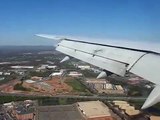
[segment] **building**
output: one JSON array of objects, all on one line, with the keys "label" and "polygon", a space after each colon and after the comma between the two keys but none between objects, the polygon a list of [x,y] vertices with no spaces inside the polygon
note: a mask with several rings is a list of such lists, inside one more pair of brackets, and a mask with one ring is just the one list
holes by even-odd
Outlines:
[{"label": "building", "polygon": [[63,72],[63,70],[58,71],[60,72],[52,72],[54,73],[50,74],[50,77],[58,76],[62,76]]},{"label": "building", "polygon": [[0,72],[0,75],[3,75],[3,72]]},{"label": "building", "polygon": [[68,76],[75,77],[79,77],[83,76],[83,74],[75,71],[71,71],[68,75]]},{"label": "building", "polygon": [[58,66],[55,66],[51,65],[53,66],[49,65],[46,67],[49,69],[54,69]]},{"label": "building", "polygon": [[56,76],[61,76],[62,74],[62,72],[55,72],[50,75],[51,77]]},{"label": "building", "polygon": [[80,112],[86,120],[114,120],[114,118],[112,117],[110,109],[102,102],[98,101],[89,101],[85,102],[78,102],[76,103],[78,108]]},{"label": "building", "polygon": [[35,81],[31,80],[25,80],[25,82],[31,84],[31,83],[35,83]]},{"label": "building", "polygon": [[89,87],[93,89],[94,89],[98,90],[96,91],[104,89],[104,87],[106,84],[107,83],[105,79],[87,79],[86,82]]},{"label": "building", "polygon": [[122,86],[120,85],[114,85],[108,82],[107,80],[103,79],[87,79],[86,82],[88,86],[92,89],[94,89],[99,93],[114,94],[124,94],[124,90]]},{"label": "building", "polygon": [[33,69],[35,67],[33,66],[11,66],[11,68],[16,69]]},{"label": "building", "polygon": [[34,114],[32,112],[28,112],[24,111],[26,112],[17,113],[16,116],[17,120],[33,120],[34,118]]},{"label": "building", "polygon": [[30,78],[33,80],[42,80],[43,77],[34,76]]},{"label": "building", "polygon": [[76,67],[82,70],[90,70],[92,68],[88,65],[79,65]]},{"label": "building", "polygon": [[36,110],[36,120],[54,120],[52,119],[61,120],[121,120],[117,118],[116,118],[114,113],[102,102],[98,101],[89,101],[85,102],[78,102],[74,104],[68,105],[64,105],[46,106],[38,106]]},{"label": "building", "polygon": [[137,115],[141,113],[140,111],[135,109],[135,107],[130,105],[128,102],[124,101],[113,101],[113,102],[116,107],[117,105],[119,109],[124,111],[126,115],[127,114],[129,116],[133,116]]},{"label": "building", "polygon": [[34,108],[27,107],[26,105],[17,105],[13,111],[13,113],[12,113],[16,118],[18,120],[34,120]]},{"label": "building", "polygon": [[9,72],[4,72],[3,75],[8,76],[12,74]]},{"label": "building", "polygon": [[42,70],[45,70],[46,69],[48,65],[42,65],[36,69],[40,71]]},{"label": "building", "polygon": [[45,65],[41,65],[41,66],[37,68],[37,70],[41,70],[50,69],[54,69],[58,66],[53,65],[51,66],[52,65],[48,65],[46,64],[47,65],[43,64]]},{"label": "building", "polygon": [[152,116],[154,115],[150,116],[150,120],[160,120],[160,116]]},{"label": "building", "polygon": [[4,103],[3,105],[7,111],[8,111],[14,107],[14,103],[12,102],[8,103]]}]

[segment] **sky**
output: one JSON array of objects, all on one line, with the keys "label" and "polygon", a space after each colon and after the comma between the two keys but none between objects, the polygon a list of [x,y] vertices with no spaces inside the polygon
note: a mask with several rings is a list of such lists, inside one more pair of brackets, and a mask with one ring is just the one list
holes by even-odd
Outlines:
[{"label": "sky", "polygon": [[160,42],[160,0],[0,0],[0,45],[52,45],[54,41],[41,38],[34,35],[37,33],[75,36],[93,38],[113,39],[117,39],[133,41],[150,42]]}]

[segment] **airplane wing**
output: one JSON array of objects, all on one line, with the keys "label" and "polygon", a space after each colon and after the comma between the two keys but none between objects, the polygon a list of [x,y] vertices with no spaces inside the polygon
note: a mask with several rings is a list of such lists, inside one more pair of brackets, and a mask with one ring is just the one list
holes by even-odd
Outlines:
[{"label": "airplane wing", "polygon": [[160,102],[160,79],[159,81],[160,75],[159,76],[160,66],[160,54],[157,52],[152,51],[148,50],[134,49],[135,48],[124,47],[117,45],[111,45],[103,44],[83,41],[75,39],[63,37],[58,37],[49,35],[41,34],[36,35],[42,37],[43,37],[51,39],[55,39],[59,42],[56,48],[56,50],[61,52],[69,56],[71,56],[78,59],[96,66],[101,68],[107,71],[111,72],[120,76],[125,76],[126,73],[129,72],[133,73],[139,76],[156,84],[156,86],[150,94],[149,96],[142,107],[142,109],[145,109],[159,102]]}]

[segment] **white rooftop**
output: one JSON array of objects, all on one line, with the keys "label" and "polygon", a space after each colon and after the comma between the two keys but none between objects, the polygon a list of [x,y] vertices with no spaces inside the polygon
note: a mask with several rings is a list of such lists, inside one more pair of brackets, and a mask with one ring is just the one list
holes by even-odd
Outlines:
[{"label": "white rooftop", "polygon": [[107,116],[111,116],[111,114],[109,108],[103,103],[99,101],[88,101],[86,102],[77,102],[78,106],[78,107],[83,114],[88,118],[103,117]]},{"label": "white rooftop", "polygon": [[30,80],[25,80],[25,82],[30,83],[34,83],[36,81]]}]

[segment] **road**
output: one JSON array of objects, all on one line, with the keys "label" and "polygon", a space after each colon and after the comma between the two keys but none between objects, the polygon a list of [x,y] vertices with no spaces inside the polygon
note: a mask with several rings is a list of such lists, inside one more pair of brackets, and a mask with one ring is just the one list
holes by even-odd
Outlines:
[{"label": "road", "polygon": [[12,96],[27,97],[43,97],[58,98],[71,98],[75,99],[73,98],[78,99],[91,99],[96,100],[94,99],[103,100],[135,100],[133,101],[140,100],[142,101],[146,100],[146,97],[131,97],[117,96],[96,96],[98,95],[91,96],[87,96],[73,95],[56,95],[52,96],[44,95],[29,95],[21,93],[16,94],[14,93],[0,93],[0,96]]},{"label": "road", "polygon": [[118,97],[114,96],[115,97],[111,96],[86,96],[72,95],[55,95],[57,96],[53,96],[51,97],[64,98],[73,98],[77,99],[75,98],[82,99],[92,99],[107,100],[144,100],[147,98],[143,97],[125,97],[119,96],[121,97],[116,96]]}]

